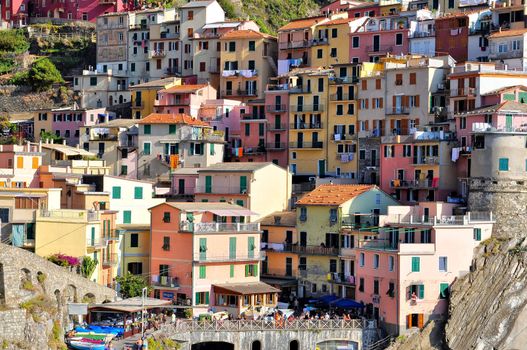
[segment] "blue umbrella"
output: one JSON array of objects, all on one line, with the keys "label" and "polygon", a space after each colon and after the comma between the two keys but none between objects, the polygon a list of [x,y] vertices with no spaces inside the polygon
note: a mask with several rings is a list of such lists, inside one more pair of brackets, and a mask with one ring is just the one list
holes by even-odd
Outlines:
[{"label": "blue umbrella", "polygon": [[339,298],[335,295],[327,295],[320,297],[318,300],[319,303],[328,304],[329,304],[334,301],[338,299]]},{"label": "blue umbrella", "polygon": [[350,308],[362,308],[365,306],[364,305],[354,300],[350,299],[342,298],[331,303],[331,306],[339,308],[349,309]]}]

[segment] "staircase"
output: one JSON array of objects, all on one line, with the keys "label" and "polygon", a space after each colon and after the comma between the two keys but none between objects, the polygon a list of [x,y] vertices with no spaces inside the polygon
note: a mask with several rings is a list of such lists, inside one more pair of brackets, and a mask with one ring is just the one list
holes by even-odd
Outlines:
[{"label": "staircase", "polygon": [[271,56],[266,56],[266,58],[273,71],[274,75],[277,75],[278,72],[276,63],[275,62]]},{"label": "staircase", "polygon": [[372,343],[363,346],[363,350],[381,350],[385,349],[390,345],[392,341],[392,337],[390,336],[388,336],[384,338]]}]

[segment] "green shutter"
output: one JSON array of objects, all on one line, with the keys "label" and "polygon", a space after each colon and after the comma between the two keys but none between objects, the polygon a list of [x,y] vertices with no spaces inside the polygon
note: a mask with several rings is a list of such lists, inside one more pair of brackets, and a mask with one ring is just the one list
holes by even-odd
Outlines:
[{"label": "green shutter", "polygon": [[254,271],[254,276],[258,276],[258,264],[256,264],[254,265],[254,269],[253,273]]},{"label": "green shutter", "polygon": [[201,265],[200,267],[199,265],[199,278],[201,279],[205,279],[206,277],[206,267],[205,265]]},{"label": "green shutter", "polygon": [[263,123],[259,123],[259,136],[264,136],[265,131],[264,130],[264,125]]},{"label": "green shutter", "polygon": [[207,242],[207,238],[200,238],[199,241],[199,259],[202,261],[206,260]]},{"label": "green shutter", "polygon": [[106,237],[106,226],[107,228],[106,222],[109,220],[104,220],[103,223],[103,237]]},{"label": "green shutter", "polygon": [[229,259],[236,259],[236,237],[230,237],[229,240]]},{"label": "green shutter", "polygon": [[123,211],[123,223],[126,224],[130,224],[131,222],[131,211],[127,210],[125,211]]},{"label": "green shutter", "polygon": [[200,305],[201,303],[200,297],[200,293],[198,291],[197,293],[196,291],[195,296],[196,302],[195,300],[196,305]]},{"label": "green shutter", "polygon": [[514,101],[515,99],[515,94],[504,94],[503,97],[504,100],[509,101]]},{"label": "green shutter", "polygon": [[135,187],[134,192],[134,199],[143,199],[143,188],[141,187]]},{"label": "green shutter", "polygon": [[236,204],[243,207],[244,205],[244,201],[242,200],[236,200]]},{"label": "green shutter", "polygon": [[481,241],[481,228],[474,228],[474,240],[479,241]]},{"label": "green shutter", "polygon": [[170,124],[169,127],[169,134],[176,134],[176,125],[174,124]]},{"label": "green shutter", "polygon": [[447,298],[448,293],[449,285],[448,283],[440,283],[440,298],[443,299]]},{"label": "green shutter", "polygon": [[208,306],[209,302],[209,292],[205,292],[205,304],[207,304]]},{"label": "green shutter", "polygon": [[121,165],[121,175],[127,175],[127,169],[128,169],[127,165]]},{"label": "green shutter", "polygon": [[419,272],[420,270],[420,258],[418,257],[412,257],[412,272]]},{"label": "green shutter", "polygon": [[151,151],[151,144],[149,142],[145,142],[144,144],[143,142],[143,153],[146,155],[150,155]]},{"label": "green shutter", "polygon": [[247,191],[247,176],[240,176],[240,193],[243,193]]},{"label": "green shutter", "polygon": [[527,103],[527,93],[525,92],[519,92],[518,97],[518,102],[521,103]]},{"label": "green shutter", "polygon": [[249,275],[249,266],[251,265],[245,265],[245,277],[248,277]]},{"label": "green shutter", "polygon": [[210,146],[210,155],[215,155],[215,151],[214,148],[215,144],[211,143]]},{"label": "green shutter", "polygon": [[112,187],[112,198],[115,199],[121,199],[121,187],[117,186],[113,186],[115,187]]},{"label": "green shutter", "polygon": [[146,135],[150,135],[151,133],[151,125],[147,124],[145,125],[144,126],[144,134]]},{"label": "green shutter", "polygon": [[419,289],[418,287],[418,295],[419,299],[424,299],[424,287],[426,286],[422,285],[418,285]]},{"label": "green shutter", "polygon": [[254,242],[254,237],[248,237],[248,257],[250,258],[254,258],[254,251],[255,247]]},{"label": "green shutter", "polygon": [[202,199],[201,202],[208,202],[208,199]]},{"label": "green shutter", "polygon": [[205,193],[212,193],[212,176],[206,176],[205,179]]},{"label": "green shutter", "polygon": [[109,220],[107,220],[107,230],[108,236],[111,236],[111,221]]},{"label": "green shutter", "polygon": [[95,227],[91,227],[91,245],[94,246],[95,244]]},{"label": "green shutter", "polygon": [[230,265],[230,277],[233,278],[234,278],[234,265]]},{"label": "green shutter", "polygon": [[509,159],[507,158],[499,158],[499,170],[502,171],[508,171],[509,169]]},{"label": "green shutter", "polygon": [[250,125],[251,124],[247,123],[245,125],[245,136],[250,136]]}]

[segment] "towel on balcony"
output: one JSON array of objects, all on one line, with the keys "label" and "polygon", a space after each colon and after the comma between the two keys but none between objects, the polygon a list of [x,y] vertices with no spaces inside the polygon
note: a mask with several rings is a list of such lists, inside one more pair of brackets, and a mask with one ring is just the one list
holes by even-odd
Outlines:
[{"label": "towel on balcony", "polygon": [[456,162],[458,160],[460,152],[460,148],[456,147],[454,148],[452,148],[452,154],[451,158],[452,162]]},{"label": "towel on balcony", "polygon": [[400,185],[400,180],[398,179],[394,179],[393,182],[393,186],[395,187],[399,187]]},{"label": "towel on balcony", "polygon": [[243,156],[243,147],[239,147],[238,150],[238,155],[236,156],[241,157]]},{"label": "towel on balcony", "polygon": [[225,77],[235,76],[236,75],[236,71],[234,70],[225,70],[222,72],[222,76]]},{"label": "towel on balcony", "polygon": [[242,76],[246,78],[250,78],[254,76],[255,76],[255,71],[253,70],[241,70],[240,69],[239,74]]},{"label": "towel on balcony", "polygon": [[285,74],[289,72],[290,60],[278,60],[278,75],[280,75]]},{"label": "towel on balcony", "polygon": [[276,251],[284,251],[284,244],[280,243],[268,243],[268,248],[273,250]]},{"label": "towel on balcony", "polygon": [[335,134],[334,137],[335,141],[340,141],[341,139],[341,134]]},{"label": "towel on balcony", "polygon": [[142,40],[141,44],[142,48],[145,48],[146,46],[146,40]]},{"label": "towel on balcony", "polygon": [[340,157],[341,162],[348,162],[348,158],[347,154],[341,154]]},{"label": "towel on balcony", "polygon": [[294,67],[299,67],[303,62],[304,61],[300,58],[296,58],[298,59],[289,59],[289,64]]},{"label": "towel on balcony", "polygon": [[179,159],[179,155],[170,155],[170,168],[172,169],[176,169],[178,167]]},{"label": "towel on balcony", "polygon": [[435,177],[437,178],[433,178],[432,183],[432,187],[438,187],[439,182],[439,178]]},{"label": "towel on balcony", "polygon": [[353,161],[354,157],[354,153],[350,153],[348,154],[349,160],[349,161]]}]

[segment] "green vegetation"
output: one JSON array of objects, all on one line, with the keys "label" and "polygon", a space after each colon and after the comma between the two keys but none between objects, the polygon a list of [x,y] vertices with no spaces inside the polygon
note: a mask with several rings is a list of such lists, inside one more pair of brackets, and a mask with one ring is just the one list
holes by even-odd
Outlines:
[{"label": "green vegetation", "polygon": [[171,8],[180,6],[186,3],[186,1],[182,0],[146,0],[146,4],[153,7],[160,7]]},{"label": "green vegetation", "polygon": [[22,289],[29,291],[34,291],[35,289],[35,287],[31,281],[26,279],[22,283]]},{"label": "green vegetation", "polygon": [[9,347],[9,343],[8,341],[4,339],[2,342],[2,349],[7,349],[8,345]]},{"label": "green vegetation", "polygon": [[153,350],[178,350],[181,348],[180,344],[169,338],[161,338],[157,340],[152,337],[151,337],[149,338],[148,339],[148,349]]},{"label": "green vegetation", "polygon": [[82,298],[82,303],[90,304],[94,304],[96,301],[96,300],[94,296],[90,296],[86,295]]},{"label": "green vegetation", "polygon": [[[42,131],[40,134],[41,139],[45,142],[45,140],[49,140],[51,142],[52,139],[54,143],[61,143],[63,142],[63,138],[56,135],[56,134],[46,131]],[[48,260],[51,261],[60,266],[68,266],[66,265],[61,265],[55,258],[55,256],[48,257]]]},{"label": "green vegetation", "polygon": [[65,343],[61,340],[62,336],[62,332],[61,328],[60,323],[57,319],[53,323],[52,331],[49,337],[48,341],[48,345],[50,349],[61,350],[67,350],[67,347]]},{"label": "green vegetation", "polygon": [[20,54],[28,51],[29,47],[29,43],[25,35],[23,30],[4,30],[0,36],[0,54]]},{"label": "green vegetation", "polygon": [[53,84],[59,83],[63,83],[64,81],[60,73],[55,66],[50,60],[46,58],[42,58],[34,62],[28,74],[28,79],[29,83],[35,91],[45,91],[50,89]]},{"label": "green vegetation", "polygon": [[149,289],[147,282],[142,276],[134,275],[128,272],[125,276],[118,276],[116,279],[117,283],[119,283],[120,287],[120,291],[123,298],[129,298],[139,296],[141,296],[143,288],[148,287]]},{"label": "green vegetation", "polygon": [[90,257],[91,256],[85,256],[82,261],[80,269],[81,269],[81,273],[83,277],[90,279],[97,266],[98,262]]},{"label": "green vegetation", "polygon": [[54,308],[53,303],[46,295],[40,294],[20,304],[19,303],[19,307],[26,310],[32,317],[35,322],[40,322],[40,314],[44,312],[48,313],[50,315],[54,315],[57,311],[55,307]]},{"label": "green vegetation", "polygon": [[43,273],[38,273],[37,276],[37,281],[41,284],[43,284],[45,281],[47,277],[47,275]]}]

